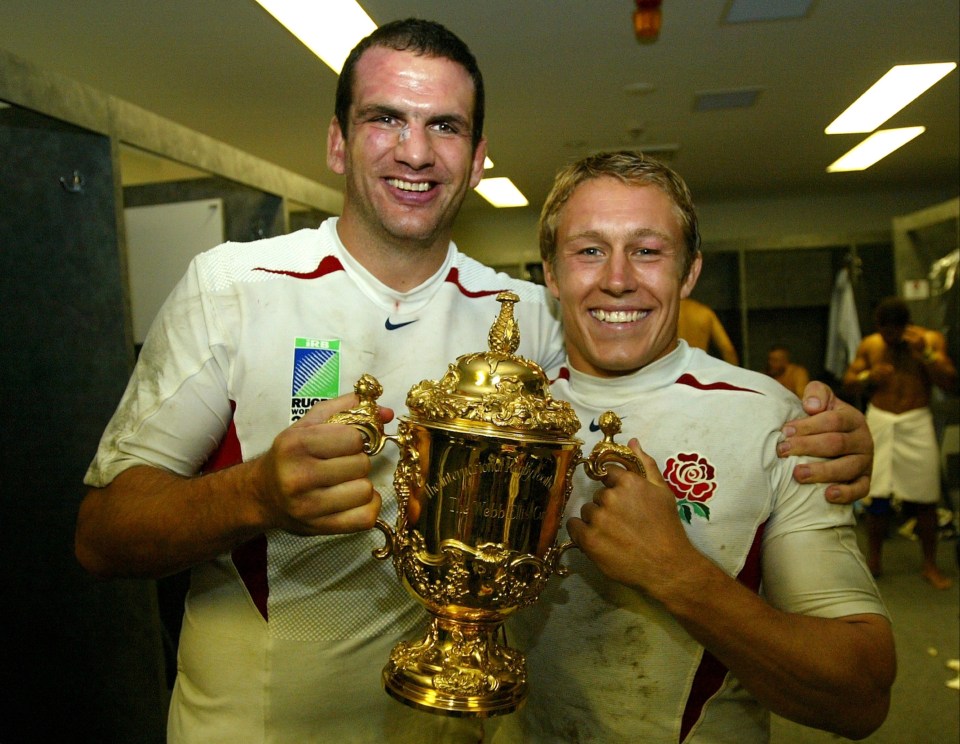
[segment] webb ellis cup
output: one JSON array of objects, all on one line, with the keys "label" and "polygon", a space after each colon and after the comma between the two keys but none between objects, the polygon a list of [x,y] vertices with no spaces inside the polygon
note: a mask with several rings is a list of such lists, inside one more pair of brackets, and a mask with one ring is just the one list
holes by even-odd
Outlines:
[{"label": "webb ellis cup", "polygon": [[413,707],[447,715],[483,717],[513,712],[528,695],[524,654],[506,645],[502,625],[510,614],[535,602],[551,573],[566,574],[558,559],[573,543],[555,544],[576,466],[583,463],[590,478],[600,479],[611,461],[643,473],[639,460],[628,448],[613,441],[621,422],[609,411],[600,420],[605,436],[587,460],[580,457],[579,422],[569,403],[551,398],[547,377],[538,365],[515,354],[520,336],[512,312],[518,296],[506,291],[498,296],[502,308],[489,333],[489,351],[461,356],[439,381],[425,380],[411,389],[406,400],[409,415],[399,420],[397,435],[385,436],[377,414],[376,400],[383,390],[374,378],[365,374],[356,385],[361,405],[330,420],[357,426],[367,439],[366,450],[375,455],[388,439],[398,445],[401,457],[393,479],[399,507],[395,529],[381,520],[376,524],[386,537],[386,545],[373,554],[379,558],[392,557],[400,581],[432,616],[424,638],[397,643],[381,676],[389,695]]}]

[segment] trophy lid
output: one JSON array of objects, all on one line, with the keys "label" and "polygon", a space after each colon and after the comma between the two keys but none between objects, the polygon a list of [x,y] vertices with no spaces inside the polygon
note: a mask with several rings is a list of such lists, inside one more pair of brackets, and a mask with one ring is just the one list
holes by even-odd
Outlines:
[{"label": "trophy lid", "polygon": [[413,387],[408,394],[407,404],[411,417],[422,423],[464,429],[476,429],[480,426],[496,428],[498,433],[551,438],[570,438],[580,429],[580,422],[568,402],[552,399],[547,377],[539,365],[513,353],[518,349],[520,336],[517,322],[513,316],[513,305],[520,300],[514,292],[505,291],[496,296],[502,307],[488,334],[489,351],[466,354],[450,365],[443,378],[436,381],[426,380]]}]

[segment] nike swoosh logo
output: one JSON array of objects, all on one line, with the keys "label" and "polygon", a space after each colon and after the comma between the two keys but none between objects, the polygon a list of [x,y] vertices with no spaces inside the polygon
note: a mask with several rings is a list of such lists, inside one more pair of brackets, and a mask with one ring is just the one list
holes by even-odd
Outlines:
[{"label": "nike swoosh logo", "polygon": [[396,330],[403,327],[411,324],[417,322],[418,318],[414,320],[393,324],[388,317],[385,322],[385,326],[386,330],[391,331]]}]

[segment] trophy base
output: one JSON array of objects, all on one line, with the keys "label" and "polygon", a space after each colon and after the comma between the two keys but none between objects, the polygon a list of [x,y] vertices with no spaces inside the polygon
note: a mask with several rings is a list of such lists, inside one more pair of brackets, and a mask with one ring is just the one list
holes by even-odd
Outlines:
[{"label": "trophy base", "polygon": [[496,637],[503,623],[472,623],[434,617],[425,637],[417,641],[398,643],[381,675],[387,693],[402,703],[429,712],[456,717],[489,717],[513,712],[521,706],[528,694],[524,654],[497,642]]}]

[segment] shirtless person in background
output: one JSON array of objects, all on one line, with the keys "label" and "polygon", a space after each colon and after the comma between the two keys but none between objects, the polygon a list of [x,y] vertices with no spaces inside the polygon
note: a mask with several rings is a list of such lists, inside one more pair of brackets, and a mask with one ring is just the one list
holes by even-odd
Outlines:
[{"label": "shirtless person in background", "polygon": [[681,301],[678,329],[679,338],[683,339],[692,347],[701,349],[709,353],[712,346],[720,354],[723,360],[730,364],[739,365],[738,354],[723,326],[716,314],[711,308],[690,298],[686,298]]},{"label": "shirtless person in background", "polygon": [[916,531],[923,554],[922,575],[934,588],[947,589],[953,583],[939,571],[936,563],[937,533],[936,507],[940,497],[938,449],[929,403],[933,385],[952,392],[957,387],[957,370],[946,353],[945,339],[942,333],[911,324],[908,306],[899,298],[888,298],[880,303],[876,312],[876,331],[861,341],[856,357],[843,378],[847,392],[865,394],[870,398],[866,418],[875,442],[874,466],[870,490],[870,504],[866,507],[869,542],[868,563],[875,576],[880,574],[882,541],[886,535],[893,496],[903,501],[905,515],[916,517]]},{"label": "shirtless person in background", "polygon": [[784,346],[773,346],[768,353],[765,373],[775,379],[790,391],[795,393],[798,397],[802,397],[804,389],[809,381],[809,374],[806,368],[791,361],[789,350]]}]

